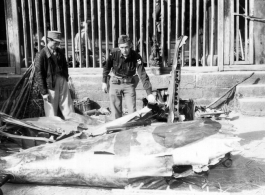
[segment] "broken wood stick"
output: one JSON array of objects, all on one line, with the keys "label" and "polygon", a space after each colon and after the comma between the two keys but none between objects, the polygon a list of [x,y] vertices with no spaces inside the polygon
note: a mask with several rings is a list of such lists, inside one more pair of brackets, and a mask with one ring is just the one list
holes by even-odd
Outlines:
[{"label": "broken wood stick", "polygon": [[143,120],[145,121],[141,121],[129,122],[125,124],[120,125],[110,126],[105,129],[107,129],[107,133],[117,131],[125,130],[129,128],[140,126],[144,126],[151,125],[151,120]]}]

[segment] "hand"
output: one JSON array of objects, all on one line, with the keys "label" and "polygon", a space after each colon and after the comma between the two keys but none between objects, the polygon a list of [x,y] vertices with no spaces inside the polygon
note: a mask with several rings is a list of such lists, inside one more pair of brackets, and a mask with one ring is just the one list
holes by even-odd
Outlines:
[{"label": "hand", "polygon": [[107,90],[107,84],[106,83],[102,83],[102,91],[105,93],[109,92]]},{"label": "hand", "polygon": [[157,103],[156,102],[156,99],[154,95],[153,94],[149,94],[147,97],[148,103],[153,104]]},{"label": "hand", "polygon": [[49,94],[45,94],[44,96],[43,94],[43,100],[45,101],[49,101]]}]

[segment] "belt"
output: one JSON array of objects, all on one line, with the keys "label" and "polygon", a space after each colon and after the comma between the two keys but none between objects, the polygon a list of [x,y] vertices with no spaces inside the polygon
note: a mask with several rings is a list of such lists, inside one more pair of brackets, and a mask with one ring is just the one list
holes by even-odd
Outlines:
[{"label": "belt", "polygon": [[129,84],[134,82],[134,81],[133,77],[135,76],[120,77],[115,75],[113,75],[112,83],[117,84],[121,84],[125,83]]}]

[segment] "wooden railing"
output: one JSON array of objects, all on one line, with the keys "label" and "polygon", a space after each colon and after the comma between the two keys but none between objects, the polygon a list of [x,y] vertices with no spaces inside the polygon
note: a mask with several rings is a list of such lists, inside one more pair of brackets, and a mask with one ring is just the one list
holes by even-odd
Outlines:
[{"label": "wooden railing", "polygon": [[[118,36],[122,34],[128,34],[132,39],[134,49],[139,48],[139,52],[141,56],[146,55],[147,66],[149,66],[151,49],[151,43],[150,36],[158,34],[154,14],[156,10],[156,0],[55,0],[18,0],[18,6],[21,6],[21,15],[23,27],[20,32],[23,36],[21,41],[23,46],[22,58],[25,58],[25,66],[28,67],[31,58],[35,57],[36,49],[33,37],[37,37],[37,52],[41,49],[40,44],[42,35],[47,36],[47,30],[56,30],[61,31],[64,38],[63,48],[67,57],[72,56],[72,60],[73,68],[77,68],[75,56],[75,43],[74,38],[77,33],[81,34],[81,22],[91,20],[91,29],[86,23],[85,30],[86,43],[91,33],[92,41],[92,53],[95,54],[98,49],[99,56],[92,55],[92,61],[89,60],[88,45],[86,44],[86,68],[99,68],[103,67],[102,52],[108,57],[110,48],[117,47]],[[185,35],[189,36],[188,44],[182,49],[181,58],[181,62],[182,66],[199,68],[216,67],[216,70],[222,70],[224,63],[224,54],[226,47],[224,27],[225,19],[224,10],[226,5],[224,1],[212,0],[159,0],[161,7],[161,45],[162,67],[170,66],[172,62],[172,54],[176,38],[181,35]],[[238,30],[236,30],[236,44],[240,43]],[[234,55],[230,54],[231,60],[238,61],[238,57],[234,60]],[[81,47],[81,41],[78,42],[79,51]],[[232,11],[234,4],[230,2]],[[82,59],[82,52],[78,58]],[[234,29],[231,22],[231,31]],[[231,21],[235,17],[240,17],[233,15]],[[248,25],[244,26],[248,31]],[[247,43],[245,42],[246,51],[247,49]],[[247,2],[251,0],[244,0]]]}]

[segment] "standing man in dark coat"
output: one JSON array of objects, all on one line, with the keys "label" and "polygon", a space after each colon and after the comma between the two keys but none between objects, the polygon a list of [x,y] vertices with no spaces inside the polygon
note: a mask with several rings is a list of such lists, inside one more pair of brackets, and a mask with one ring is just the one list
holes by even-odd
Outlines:
[{"label": "standing man in dark coat", "polygon": [[107,93],[107,77],[111,70],[112,70],[110,81],[110,87],[109,91],[111,108],[112,113],[114,116],[114,118],[118,118],[122,116],[122,98],[124,95],[126,105],[130,114],[136,111],[136,91],[135,89],[139,80],[138,77],[139,76],[143,85],[144,89],[146,90],[147,96],[149,103],[155,103],[155,98],[152,94],[152,86],[148,76],[143,65],[141,56],[136,52],[132,48],[132,43],[130,39],[127,35],[121,35],[118,40],[118,48],[113,49],[103,69],[103,79],[102,88],[103,92]]},{"label": "standing man in dark coat", "polygon": [[72,113],[74,113],[74,109],[73,104],[68,86],[68,65],[65,56],[59,47],[60,43],[62,42],[61,37],[61,33],[57,31],[48,31],[47,36],[47,45],[41,50],[39,55],[36,59],[36,79],[42,95],[44,102],[44,108],[46,116],[57,116],[58,108],[60,109],[65,119]]}]

